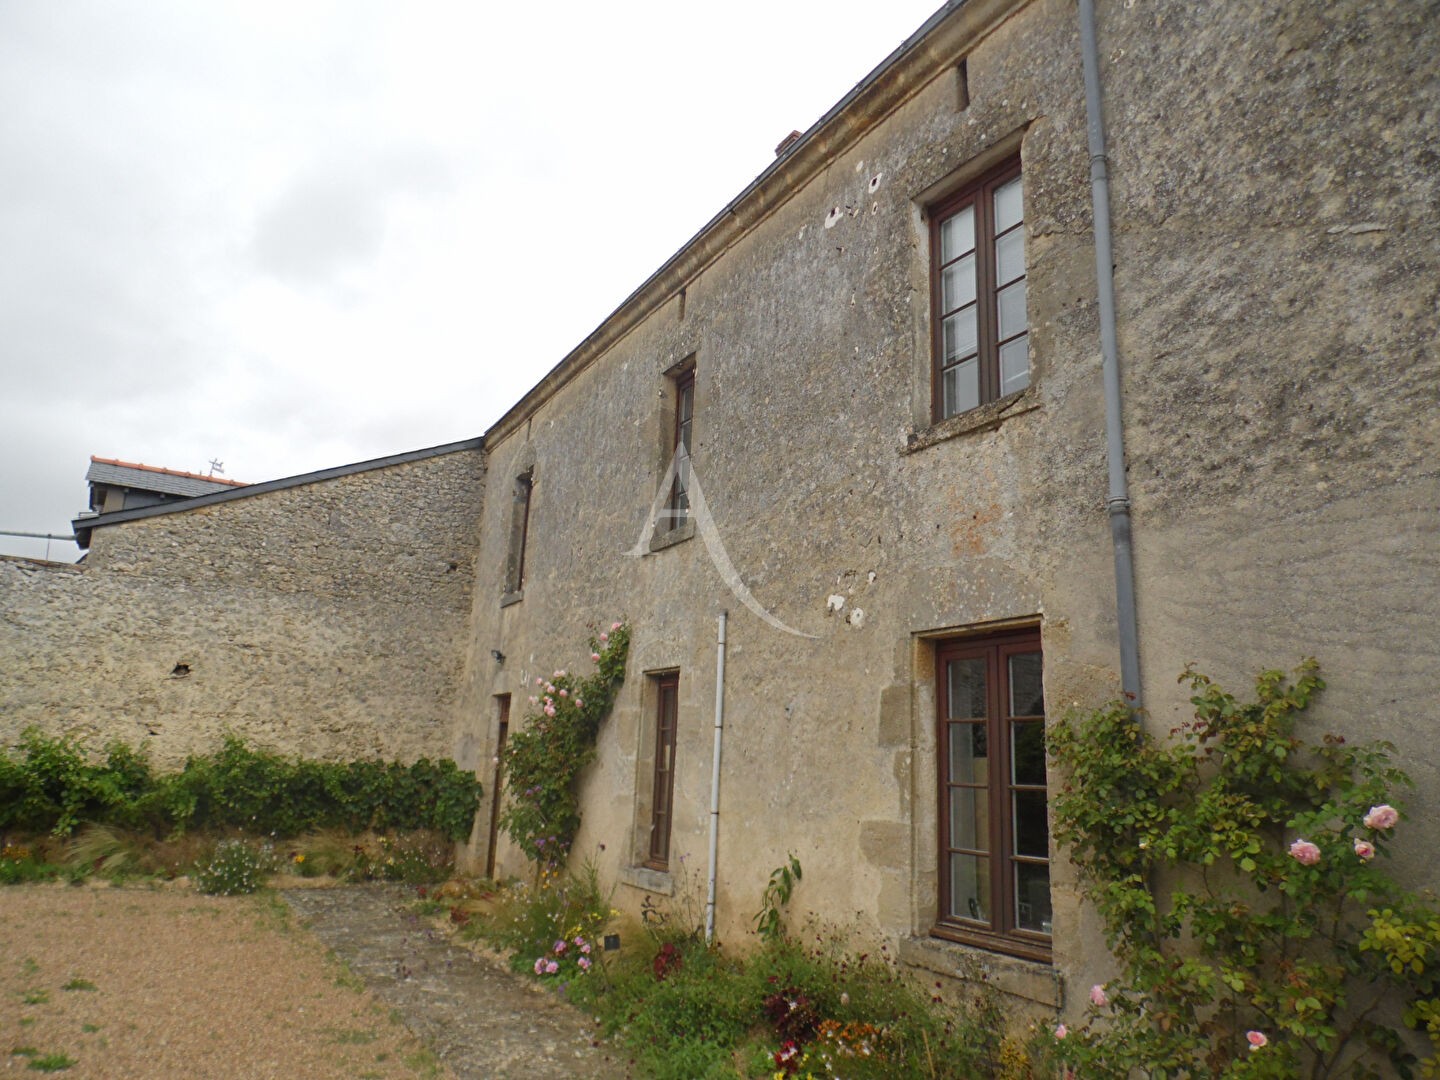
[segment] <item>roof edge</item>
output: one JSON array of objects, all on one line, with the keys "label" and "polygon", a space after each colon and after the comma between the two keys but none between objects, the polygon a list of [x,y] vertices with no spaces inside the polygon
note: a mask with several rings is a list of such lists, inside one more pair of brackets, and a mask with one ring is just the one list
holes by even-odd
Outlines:
[{"label": "roof edge", "polygon": [[142,519],[172,514],[288,489],[463,451],[484,449],[485,436],[473,438],[272,480],[181,499],[166,503],[74,519],[72,525],[77,543],[82,547],[88,547],[93,529]]},{"label": "roof edge", "polygon": [[[748,233],[868,132],[1029,0],[948,0],[797,139],[701,229],[651,275],[484,433],[490,443],[508,436],[568,382],[595,361]],[[845,114],[861,110],[865,118],[860,123]]]}]

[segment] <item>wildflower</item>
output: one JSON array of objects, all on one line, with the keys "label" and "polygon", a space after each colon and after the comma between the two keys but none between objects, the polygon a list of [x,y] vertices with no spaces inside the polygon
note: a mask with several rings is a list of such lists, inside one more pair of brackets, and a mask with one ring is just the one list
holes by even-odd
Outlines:
[{"label": "wildflower", "polygon": [[1316,864],[1320,861],[1321,853],[1317,845],[1307,840],[1297,839],[1289,848],[1290,855],[1303,865],[1311,866]]},{"label": "wildflower", "polygon": [[1253,1051],[1264,1047],[1268,1045],[1268,1038],[1263,1032],[1256,1030],[1249,1030],[1246,1035],[1250,1050]]},{"label": "wildflower", "polygon": [[583,943],[579,946],[582,953],[588,955],[591,951],[591,945],[587,942]]},{"label": "wildflower", "polygon": [[567,942],[562,939],[556,941],[553,947],[553,950],[556,955],[563,955],[567,949]]},{"label": "wildflower", "polygon": [[1092,1004],[1098,1008],[1102,1008],[1108,1005],[1108,997],[1102,984],[1094,984],[1090,990],[1089,997]]},{"label": "wildflower", "polygon": [[559,968],[558,962],[554,960],[550,960],[545,963],[545,974],[554,974],[558,972]]},{"label": "wildflower", "polygon": [[305,859],[305,855],[303,853],[294,855],[294,862],[298,864],[303,863]]},{"label": "wildflower", "polygon": [[1066,1038],[1068,1034],[1068,1030],[1065,1024],[1061,1023],[1054,1029],[1054,1038],[1057,1040],[1062,1040]]},{"label": "wildflower", "polygon": [[1397,824],[1399,817],[1398,811],[1387,803],[1371,808],[1362,821],[1366,827],[1379,831],[1386,830],[1392,828]]},{"label": "wildflower", "polygon": [[587,956],[581,956],[577,961],[578,966],[583,970],[587,970],[591,967],[591,962]]},{"label": "wildflower", "polygon": [[840,999],[841,1006],[848,1006],[850,1001],[848,992],[842,992]]},{"label": "wildflower", "polygon": [[1357,839],[1354,842],[1354,853],[1361,861],[1367,861],[1373,858],[1376,852],[1374,845],[1368,841]]},{"label": "wildflower", "polygon": [[597,652],[591,652],[591,660],[594,662],[598,662],[600,659],[600,654]]},{"label": "wildflower", "polygon": [[534,965],[534,971],[536,975],[544,974],[545,962],[544,958],[537,958]]}]

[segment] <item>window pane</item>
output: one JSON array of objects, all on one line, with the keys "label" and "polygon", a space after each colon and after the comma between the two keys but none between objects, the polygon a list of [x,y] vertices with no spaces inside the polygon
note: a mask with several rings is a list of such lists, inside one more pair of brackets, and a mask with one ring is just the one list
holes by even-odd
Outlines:
[{"label": "window pane", "polygon": [[951,802],[949,847],[953,849],[963,848],[981,852],[989,850],[988,792],[983,789],[956,788],[949,791]]},{"label": "window pane", "polygon": [[1042,675],[1043,669],[1041,652],[1013,653],[1008,659],[1009,677],[1009,716],[1044,716],[1044,708]]},{"label": "window pane", "polygon": [[994,191],[995,227],[996,233],[1004,232],[1023,220],[1023,203],[1021,177],[1016,177]]},{"label": "window pane", "polygon": [[1048,934],[1052,933],[1049,869],[1048,865],[1014,863],[1016,907],[1015,917],[1017,928]]},{"label": "window pane", "polygon": [[1025,389],[1029,384],[1028,335],[1023,335],[999,347],[999,360],[1001,385],[1000,392],[1002,396]]},{"label": "window pane", "polygon": [[947,780],[952,783],[986,783],[988,779],[988,749],[987,730],[985,724],[948,724],[950,744],[949,773]]},{"label": "window pane", "polygon": [[1031,721],[1015,722],[1011,721],[1012,736],[1011,757],[1012,782],[1016,784],[1044,786],[1046,782],[1046,769],[1043,721]]},{"label": "window pane", "polygon": [[949,719],[984,719],[988,716],[987,698],[987,661],[982,657],[948,660],[947,666]]},{"label": "window pane", "polygon": [[941,226],[941,263],[947,262],[974,249],[974,206],[968,206],[944,221]]},{"label": "window pane", "polygon": [[999,315],[999,339],[1004,340],[1027,330],[1026,309],[1026,281],[1022,279],[999,291],[997,298]]},{"label": "window pane", "polygon": [[946,366],[953,361],[974,354],[976,350],[977,333],[976,326],[976,309],[974,305],[947,317],[943,323],[943,362]]},{"label": "window pane", "polygon": [[973,920],[989,925],[988,903],[990,892],[989,863],[984,857],[951,854],[950,859],[950,917]]},{"label": "window pane", "polygon": [[942,312],[948,312],[974,301],[976,293],[975,278],[975,263],[973,254],[960,260],[942,271]]},{"label": "window pane", "polygon": [[1016,230],[997,239],[995,247],[997,283],[1003,285],[1025,275],[1024,246],[1024,230]]},{"label": "window pane", "polygon": [[1047,793],[1040,791],[1017,791],[1012,793],[1013,810],[1014,854],[1047,859],[1049,839],[1046,809]]},{"label": "window pane", "polygon": [[943,376],[942,393],[942,411],[945,418],[977,407],[979,403],[979,378],[977,361],[973,358],[946,371]]}]

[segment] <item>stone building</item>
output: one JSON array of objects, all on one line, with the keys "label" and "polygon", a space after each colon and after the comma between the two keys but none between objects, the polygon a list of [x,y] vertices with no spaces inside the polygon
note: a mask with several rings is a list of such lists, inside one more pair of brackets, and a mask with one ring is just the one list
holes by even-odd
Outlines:
[{"label": "stone building", "polygon": [[[978,961],[1018,1005],[1065,1008],[1110,965],[1071,868],[1049,840],[1042,722],[1131,690],[1161,732],[1186,714],[1176,676],[1188,661],[1239,690],[1256,671],[1317,655],[1330,682],[1316,722],[1355,737],[1391,739],[1419,784],[1408,811],[1411,882],[1438,884],[1423,854],[1440,843],[1433,679],[1440,650],[1437,312],[1440,308],[1440,20],[1433,4],[1099,2],[1098,72],[1113,243],[1114,357],[1099,277],[1080,21],[1071,0],[955,0],[942,8],[675,254],[478,441],[425,460],[452,499],[433,528],[412,520],[437,509],[390,467],[267,493],[261,484],[208,504],[97,528],[87,576],[158,584],[174,579],[157,554],[190,547],[189,610],[288,628],[268,636],[270,693],[246,715],[311,694],[290,716],[292,743],[336,708],[381,744],[410,703],[427,724],[395,729],[400,753],[439,742],[489,781],[502,732],[522,722],[534,676],[587,664],[587,633],[619,617],[634,627],[628,675],[585,782],[578,855],[595,859],[620,908],[703,895],[708,875],[721,616],[726,616],[715,911],[720,937],[746,930],[770,871],[794,852],[806,873],[792,905],[891,944],[909,965],[951,975]],[[271,582],[261,597],[227,591],[230,571],[189,540],[201,528],[249,539],[234,576]],[[42,693],[43,664],[11,680],[32,716],[84,710],[78,691]],[[522,855],[479,823],[467,855],[478,865],[519,874]],[[175,600],[154,593],[86,647],[116,649],[114,629],[169,621]],[[330,667],[362,664],[377,673],[365,692],[317,693]],[[153,677],[193,652],[175,635],[143,655]],[[327,542],[337,516],[367,537],[364,559]],[[60,614],[27,622],[6,663]],[[173,685],[131,703],[136,724]],[[376,483],[362,513],[343,486]],[[287,604],[304,608],[303,633],[289,631]],[[359,628],[338,645],[327,636],[351,617]],[[412,698],[388,700],[391,669]],[[245,563],[263,543],[287,553]]]}]

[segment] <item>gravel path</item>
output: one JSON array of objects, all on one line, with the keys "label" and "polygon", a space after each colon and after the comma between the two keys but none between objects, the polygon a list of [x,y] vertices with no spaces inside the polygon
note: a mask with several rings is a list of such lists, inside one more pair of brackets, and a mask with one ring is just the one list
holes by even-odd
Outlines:
[{"label": "gravel path", "polygon": [[398,886],[353,886],[335,889],[286,891],[280,894],[304,924],[376,992],[461,1080],[516,1078],[547,1080],[584,1076],[602,1080],[626,1075],[610,1048],[597,1045],[594,1021],[533,983],[509,971],[498,958],[450,944],[449,936],[406,910],[414,891]]}]

